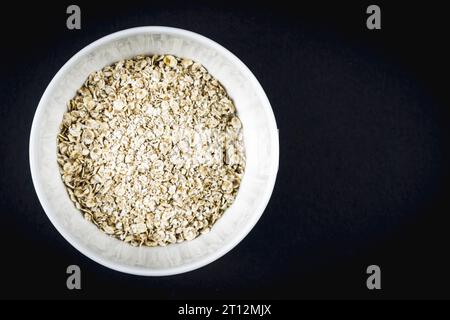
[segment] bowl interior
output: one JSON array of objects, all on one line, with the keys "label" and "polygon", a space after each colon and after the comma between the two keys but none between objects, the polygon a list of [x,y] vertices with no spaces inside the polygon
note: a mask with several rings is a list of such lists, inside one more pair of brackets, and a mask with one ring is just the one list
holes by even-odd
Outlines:
[{"label": "bowl interior", "polygon": [[[30,142],[30,161],[34,184],[41,203],[48,216],[57,229],[73,246],[92,259],[108,267],[125,272],[143,275],[167,275],[191,270],[213,261],[234,247],[250,230],[260,217],[271,195],[278,166],[278,133],[270,105],[260,85],[247,68],[232,54],[214,42],[196,34],[176,29],[160,27],[142,27],[123,31],[98,40],[78,53],[62,68],[49,85],[40,102],[34,119]],[[246,170],[236,200],[213,227],[210,233],[200,236],[194,240],[164,247],[148,248],[144,247],[136,248],[108,236],[99,230],[91,223],[85,220],[69,199],[59,173],[56,157],[56,138],[66,105],[90,73],[121,59],[132,57],[139,54],[171,54],[200,62],[222,83],[235,103],[243,125],[247,161]]]}]

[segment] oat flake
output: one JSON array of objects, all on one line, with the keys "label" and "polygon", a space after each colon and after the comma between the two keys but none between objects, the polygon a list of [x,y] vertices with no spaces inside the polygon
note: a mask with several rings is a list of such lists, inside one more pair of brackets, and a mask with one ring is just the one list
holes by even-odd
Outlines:
[{"label": "oat flake", "polygon": [[211,76],[201,64],[188,59],[181,59],[171,55],[140,56],[127,60],[120,61],[91,74],[69,103],[58,136],[58,161],[62,178],[71,199],[87,220],[109,235],[136,246],[161,246],[193,239],[208,231],[235,199],[245,168],[245,157],[241,124],[233,102],[219,82]]}]

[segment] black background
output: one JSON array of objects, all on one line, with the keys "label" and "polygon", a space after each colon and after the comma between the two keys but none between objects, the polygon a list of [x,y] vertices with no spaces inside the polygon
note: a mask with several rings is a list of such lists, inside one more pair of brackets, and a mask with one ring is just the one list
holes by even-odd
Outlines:
[{"label": "black background", "polygon": [[[82,12],[82,31],[69,31],[65,27],[67,2],[2,5],[0,89],[0,207],[1,213],[0,298],[179,298],[450,298],[447,288],[450,284],[448,250],[450,221],[449,156],[449,56],[446,12],[438,0],[416,5],[413,1],[377,2],[382,10],[382,30],[370,31],[365,27],[367,1],[313,1],[315,5],[299,2],[298,7],[278,1],[268,4],[171,1],[79,2]],[[206,267],[181,275],[156,278],[131,276],[107,269],[89,260],[69,245],[49,222],[35,195],[28,163],[28,140],[33,116],[39,100],[50,80],[63,64],[80,49],[104,35],[131,27],[145,25],[166,25],[194,31],[213,39],[234,53],[253,71],[268,95],[280,130],[280,167],[274,192],[265,213],[250,234],[230,253]],[[82,269],[82,291],[66,290],[66,266],[77,263]],[[378,264],[382,271],[382,291],[369,291],[366,287],[366,266]]]}]

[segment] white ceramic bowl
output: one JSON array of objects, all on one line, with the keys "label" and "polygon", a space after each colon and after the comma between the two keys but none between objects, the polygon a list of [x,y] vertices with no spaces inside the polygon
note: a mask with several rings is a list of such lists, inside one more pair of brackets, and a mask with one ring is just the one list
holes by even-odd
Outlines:
[{"label": "white ceramic bowl", "polygon": [[[254,226],[262,214],[272,193],[278,168],[279,156],[279,146],[277,126],[270,104],[262,88],[250,70],[235,56],[226,49],[209,39],[189,31],[166,27],[139,27],[118,32],[99,39],[81,50],[62,67],[47,87],[38,105],[31,130],[30,141],[30,164],[34,186],[40,201],[49,219],[66,240],[86,256],[103,265],[122,272],[139,275],[152,276],[170,275],[189,271],[203,266],[217,259],[228,252],[242,240]],[[235,201],[208,233],[193,240],[164,247],[149,248],[145,247],[137,248],[110,237],[100,231],[91,223],[85,220],[69,199],[59,173],[56,157],[56,138],[66,105],[90,73],[121,59],[132,57],[139,54],[171,54],[192,59],[204,65],[212,75],[222,83],[234,101],[244,129],[244,140],[246,151],[246,170]]]}]

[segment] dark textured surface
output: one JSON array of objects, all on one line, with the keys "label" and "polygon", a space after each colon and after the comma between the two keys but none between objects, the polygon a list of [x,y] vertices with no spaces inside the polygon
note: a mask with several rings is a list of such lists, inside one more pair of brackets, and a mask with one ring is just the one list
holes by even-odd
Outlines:
[{"label": "dark textured surface", "polygon": [[[301,5],[299,9],[285,5],[212,5],[172,1],[167,5],[147,1],[113,6],[82,4],[82,31],[68,31],[65,27],[65,3],[9,8],[0,23],[2,32],[2,66],[0,70],[0,146],[1,276],[0,297],[226,298],[368,298],[449,297],[448,261],[449,225],[449,100],[448,96],[449,50],[444,48],[447,34],[444,10],[436,4],[414,5],[409,2],[382,3],[383,31],[370,32],[365,27],[365,9],[369,3],[357,2],[335,5],[320,1],[314,6]],[[57,232],[46,217],[34,192],[28,165],[28,139],[35,108],[50,79],[69,58],[87,44],[114,31],[140,25],[167,25],[198,32],[220,43],[238,56],[256,75],[269,97],[280,129],[280,169],[274,193],[264,215],[251,233],[230,253],[206,267],[186,274],[161,278],[136,277],[111,271],[87,259],[68,244]],[[83,291],[69,292],[65,287],[65,267],[77,263],[83,271]],[[372,263],[382,267],[382,292],[369,292],[365,287],[365,269]]]}]

